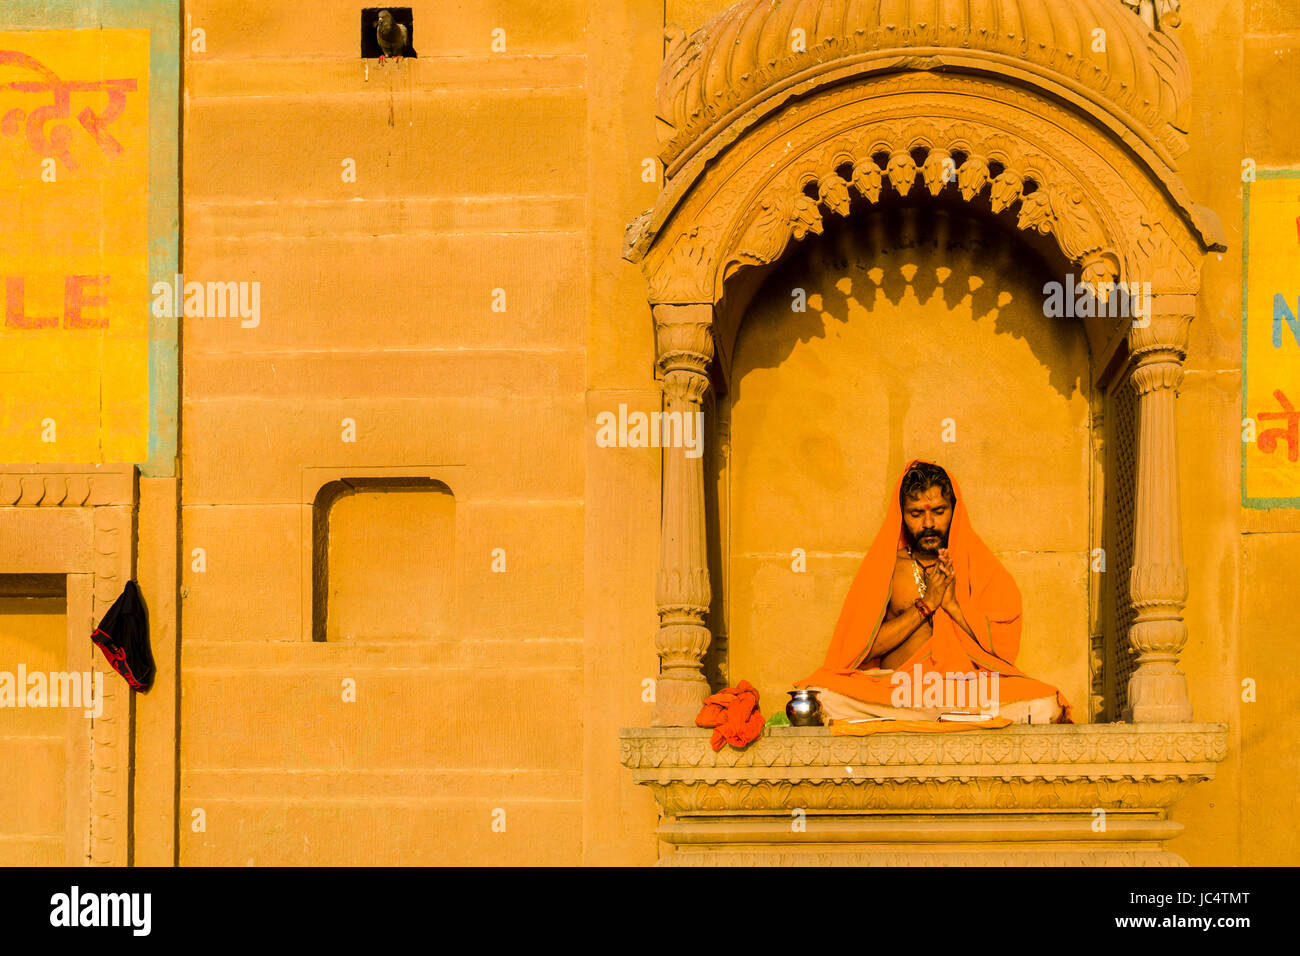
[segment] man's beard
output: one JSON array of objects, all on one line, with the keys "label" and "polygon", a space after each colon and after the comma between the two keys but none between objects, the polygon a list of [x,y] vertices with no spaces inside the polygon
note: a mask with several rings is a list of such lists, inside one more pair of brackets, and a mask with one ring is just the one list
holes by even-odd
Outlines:
[{"label": "man's beard", "polygon": [[909,528],[904,524],[905,536],[912,551],[930,555],[937,555],[937,551],[948,546],[948,532],[940,532],[936,529],[932,530],[923,530],[920,535],[932,534],[936,537],[928,540],[920,536],[914,536]]}]

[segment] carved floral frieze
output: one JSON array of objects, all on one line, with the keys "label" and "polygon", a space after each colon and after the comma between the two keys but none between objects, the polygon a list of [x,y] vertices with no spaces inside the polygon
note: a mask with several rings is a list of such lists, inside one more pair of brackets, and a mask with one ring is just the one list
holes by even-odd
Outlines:
[{"label": "carved floral frieze", "polygon": [[[995,175],[991,175],[990,160],[983,154],[960,150],[955,146],[918,147],[926,156],[917,164],[910,151],[894,151],[883,167],[868,155],[852,162],[852,178],[846,181],[831,169],[816,175],[817,200],[801,192],[760,199],[739,240],[723,258],[722,281],[728,279],[743,265],[762,265],[776,261],[792,242],[823,231],[825,213],[848,216],[851,189],[870,202],[878,202],[885,181],[898,196],[906,196],[918,182],[934,197],[950,184],[968,203],[985,195],[995,215],[1018,204],[1016,227],[1053,236],[1067,259],[1084,267],[1085,281],[1108,282],[1117,280],[1118,257],[1083,189],[1075,183],[1039,182],[1032,175],[994,161]],[[961,165],[953,158],[955,149]]]},{"label": "carved floral frieze", "polygon": [[24,466],[0,466],[0,507],[85,507],[131,502],[133,494],[133,471],[109,468],[60,469],[56,466],[45,466],[37,470]]}]

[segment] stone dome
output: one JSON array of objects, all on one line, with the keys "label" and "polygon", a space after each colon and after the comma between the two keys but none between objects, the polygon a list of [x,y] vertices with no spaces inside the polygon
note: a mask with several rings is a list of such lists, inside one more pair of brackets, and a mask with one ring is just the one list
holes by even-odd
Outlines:
[{"label": "stone dome", "polygon": [[670,45],[659,77],[656,100],[662,159],[670,175],[714,133],[783,88],[806,85],[825,73],[830,83],[849,73],[884,73],[914,70],[981,71],[1004,77],[1018,73],[1025,82],[1081,102],[1130,130],[1170,166],[1186,149],[1186,105],[1191,83],[1186,55],[1169,28],[1178,21],[1175,0],[1160,0],[1161,20],[1149,9],[1141,16],[1128,0],[741,0],[689,35],[679,28],[669,29]]}]

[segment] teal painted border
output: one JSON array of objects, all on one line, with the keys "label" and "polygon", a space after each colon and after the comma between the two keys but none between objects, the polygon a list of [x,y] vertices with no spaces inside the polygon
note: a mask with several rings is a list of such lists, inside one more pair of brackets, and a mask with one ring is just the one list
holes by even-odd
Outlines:
[{"label": "teal painted border", "polygon": [[[1242,420],[1250,416],[1247,406],[1248,327],[1249,323],[1248,302],[1248,290],[1250,182],[1243,184],[1242,275],[1242,310],[1241,333],[1242,356],[1241,369],[1242,393]],[[1246,475],[1247,443],[1241,442],[1241,506],[1258,510],[1280,508],[1300,508],[1300,497],[1282,498],[1267,498],[1251,497],[1247,496]],[[1256,170],[1256,179],[1300,179],[1300,170],[1288,169]]]},{"label": "teal painted border", "polygon": [[[148,286],[160,281],[170,282],[179,270],[179,110],[181,13],[179,0],[0,0],[0,30],[132,28],[150,30]],[[178,318],[156,318],[149,312],[149,416],[148,461],[136,463],[145,477],[170,477],[175,474],[178,424]],[[149,310],[149,299],[140,308]]]}]

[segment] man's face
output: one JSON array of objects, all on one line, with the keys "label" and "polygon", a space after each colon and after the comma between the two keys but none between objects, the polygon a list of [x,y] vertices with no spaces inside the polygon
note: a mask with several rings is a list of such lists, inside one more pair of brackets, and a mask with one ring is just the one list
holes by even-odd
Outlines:
[{"label": "man's face", "polygon": [[933,556],[948,544],[948,535],[953,513],[952,507],[944,497],[938,486],[933,486],[922,493],[913,495],[904,501],[903,518],[906,538],[913,551]]}]

